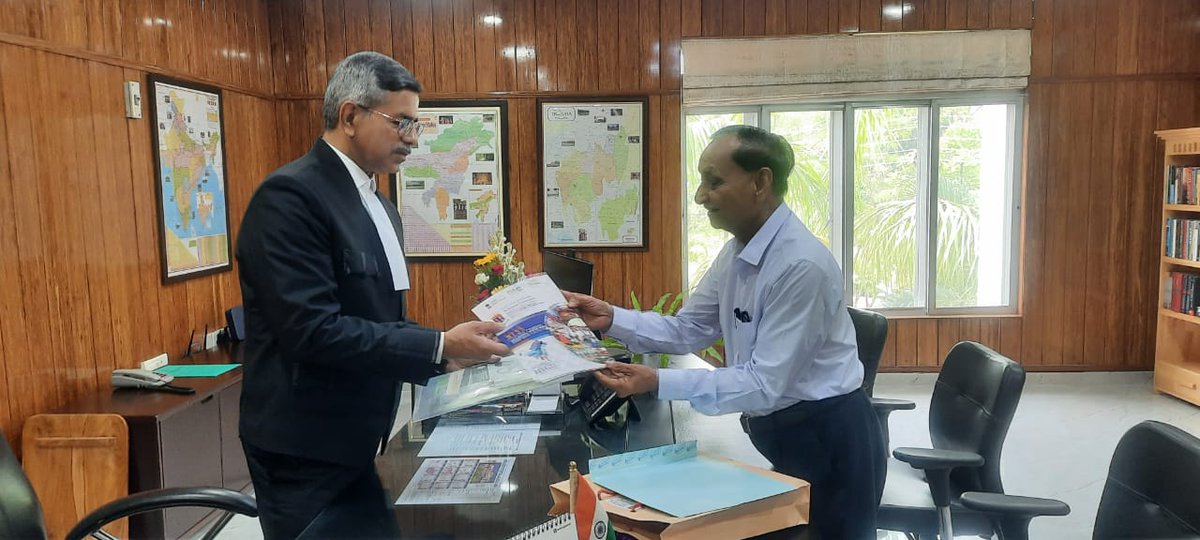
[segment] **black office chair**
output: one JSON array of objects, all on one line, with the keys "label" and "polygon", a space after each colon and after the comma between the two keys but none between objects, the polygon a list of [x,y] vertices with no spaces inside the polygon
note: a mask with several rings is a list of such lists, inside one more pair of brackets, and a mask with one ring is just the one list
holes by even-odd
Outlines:
[{"label": "black office chair", "polygon": [[915,408],[915,403],[905,400],[878,398],[873,397],[873,389],[883,350],[887,340],[888,326],[886,317],[879,313],[852,307],[847,307],[855,330],[859,359],[864,369],[862,388],[871,399],[874,410],[879,420],[882,431],[885,452],[890,448],[887,428],[890,414],[897,410],[910,410]]},{"label": "black office chair", "polygon": [[[1154,421],[1145,421],[1128,430],[1118,444],[1113,456],[1094,525],[1093,539],[1135,538],[1144,539],[1200,539],[1200,439],[1170,425]],[[1060,516],[1069,513],[1069,506],[1058,500],[970,492],[962,494],[961,502],[965,507],[994,515],[1007,540],[1027,540],[1029,522],[1034,517],[1046,515]]]},{"label": "black office chair", "polygon": [[1000,457],[1003,444],[1023,388],[1026,373],[1019,364],[978,343],[966,341],[957,344],[947,355],[933,392],[929,413],[929,428],[933,449],[899,448],[892,452],[896,459],[889,459],[887,477],[878,517],[878,528],[906,532],[913,536],[943,534],[952,527],[956,534],[989,536],[997,532],[988,514],[964,508],[959,501],[960,493],[971,491],[1004,493],[1000,475]]},{"label": "black office chair", "polygon": [[886,342],[888,330],[887,319],[881,313],[851,307],[847,307],[855,330],[859,360],[863,364],[864,372],[862,388],[868,396],[873,396],[873,388],[883,349]]},{"label": "black office chair", "polygon": [[[257,517],[257,505],[252,497],[224,488],[202,488],[174,488],[146,491],[104,505],[88,514],[65,536],[66,540],[81,540],[88,537],[108,539],[114,538],[100,529],[113,521],[144,512],[180,506],[212,508]],[[33,489],[7,441],[0,432],[0,538],[45,539],[47,534],[41,506]],[[214,527],[205,538],[214,537],[220,527]]]}]

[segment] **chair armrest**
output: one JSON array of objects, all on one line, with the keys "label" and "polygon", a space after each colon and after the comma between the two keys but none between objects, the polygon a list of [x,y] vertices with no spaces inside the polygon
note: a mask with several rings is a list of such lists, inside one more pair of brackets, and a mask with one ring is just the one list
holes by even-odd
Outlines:
[{"label": "chair armrest", "polygon": [[1064,516],[1070,514],[1070,507],[1064,502],[1053,499],[1038,498],[983,492],[966,492],[961,495],[960,501],[964,507],[981,512],[1000,515],[1031,518],[1037,516]]},{"label": "chair armrest", "polygon": [[951,469],[959,467],[977,467],[982,465],[984,461],[981,455],[971,452],[937,449],[903,447],[894,450],[893,455],[899,460],[909,464],[915,468],[926,471],[940,469]]},{"label": "chair armrest", "polygon": [[872,407],[876,410],[877,413],[886,411],[888,413],[897,410],[912,410],[916,408],[916,403],[908,400],[872,397],[871,400]]},{"label": "chair armrest", "polygon": [[999,493],[977,492],[964,492],[960,498],[960,503],[968,509],[991,515],[1002,532],[1001,536],[1009,540],[1029,540],[1029,522],[1036,516],[1061,516],[1069,514],[1070,508],[1066,503],[1057,500],[1007,495]]},{"label": "chair armrest", "polygon": [[940,508],[949,508],[951,496],[949,477],[952,470],[959,467],[978,467],[984,463],[982,456],[976,453],[950,450],[903,447],[895,450],[893,454],[898,460],[907,463],[915,468],[923,470],[935,505]]},{"label": "chair armrest", "polygon": [[878,420],[882,432],[885,457],[890,449],[890,424],[889,419],[891,413],[897,410],[910,410],[915,409],[916,405],[913,401],[871,397],[871,403]]},{"label": "chair armrest", "polygon": [[203,507],[214,508],[254,517],[258,516],[257,505],[255,499],[239,492],[223,488],[205,487],[193,487],[191,488],[171,488],[146,491],[108,503],[88,514],[65,536],[66,540],[83,540],[110,522],[133,515],[149,511],[174,507]]}]

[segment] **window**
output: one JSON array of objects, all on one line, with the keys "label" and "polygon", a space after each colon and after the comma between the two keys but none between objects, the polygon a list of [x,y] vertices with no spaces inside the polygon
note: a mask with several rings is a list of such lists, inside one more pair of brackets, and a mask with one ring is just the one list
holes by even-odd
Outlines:
[{"label": "window", "polygon": [[686,219],[684,230],[687,253],[686,269],[689,288],[694,287],[730,235],[711,228],[702,210],[692,200],[698,183],[697,160],[713,132],[727,124],[759,125],[788,139],[796,154],[796,165],[791,175],[785,200],[811,231],[831,249],[843,268],[847,304],[899,314],[930,314],[1012,312],[1016,304],[1016,265],[1018,141],[1023,97],[1018,94],[990,94],[964,98],[743,107],[736,109],[690,109],[685,117]]}]

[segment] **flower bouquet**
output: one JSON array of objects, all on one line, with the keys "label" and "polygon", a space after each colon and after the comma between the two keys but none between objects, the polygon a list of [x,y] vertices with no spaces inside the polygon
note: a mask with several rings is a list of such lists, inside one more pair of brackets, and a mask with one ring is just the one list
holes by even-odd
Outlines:
[{"label": "flower bouquet", "polygon": [[525,270],[524,263],[518,260],[516,250],[504,237],[503,231],[498,230],[491,238],[489,252],[483,257],[474,261],[475,275],[474,283],[480,287],[474,301],[480,302],[499,291],[525,278]]}]

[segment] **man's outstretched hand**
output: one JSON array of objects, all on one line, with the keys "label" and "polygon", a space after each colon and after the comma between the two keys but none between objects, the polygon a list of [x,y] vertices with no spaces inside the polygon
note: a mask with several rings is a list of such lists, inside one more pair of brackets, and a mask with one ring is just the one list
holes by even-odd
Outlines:
[{"label": "man's outstretched hand", "polygon": [[493,322],[475,321],[462,323],[445,332],[443,338],[443,347],[442,356],[448,360],[447,370],[452,371],[481,363],[498,361],[500,357],[508,354],[512,351],[505,345],[497,340],[496,334],[504,329],[501,325]]},{"label": "man's outstretched hand", "polygon": [[657,371],[652,368],[638,364],[627,364],[619,362],[608,362],[605,369],[593,372],[596,379],[606,386],[612,389],[621,397],[627,397],[631,395],[655,391],[658,387]]},{"label": "man's outstretched hand", "polygon": [[568,306],[576,310],[588,327],[595,331],[606,332],[611,328],[613,317],[613,309],[611,305],[603,301],[588,295],[566,291],[562,291],[568,302]]}]

